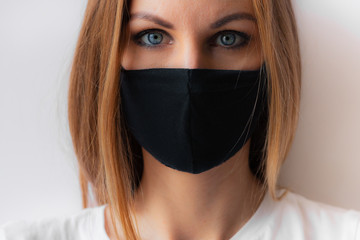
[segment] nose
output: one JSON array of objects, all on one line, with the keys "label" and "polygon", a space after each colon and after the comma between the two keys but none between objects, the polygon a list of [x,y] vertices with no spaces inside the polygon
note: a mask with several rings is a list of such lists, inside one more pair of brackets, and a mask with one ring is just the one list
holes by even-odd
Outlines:
[{"label": "nose", "polygon": [[190,37],[186,39],[185,39],[178,45],[177,49],[174,54],[174,64],[179,68],[188,68],[192,69],[197,68],[211,68],[211,58],[204,47],[199,44],[200,41],[199,41],[194,38]]}]

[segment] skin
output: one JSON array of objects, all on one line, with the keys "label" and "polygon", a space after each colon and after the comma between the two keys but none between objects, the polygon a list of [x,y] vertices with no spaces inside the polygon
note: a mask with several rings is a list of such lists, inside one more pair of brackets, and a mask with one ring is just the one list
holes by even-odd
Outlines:
[{"label": "skin", "polygon": [[[126,69],[167,68],[201,68],[254,70],[259,68],[263,61],[256,20],[252,21],[249,17],[230,21],[217,28],[210,28],[211,24],[226,16],[236,13],[246,13],[254,17],[251,0],[133,0],[129,11],[133,16],[128,24],[130,36],[122,61],[122,66]],[[141,239],[172,240],[195,239],[222,240],[231,238],[251,217],[257,209],[264,195],[261,185],[251,173],[248,164],[250,139],[240,151],[224,163],[200,174],[192,174],[178,171],[165,166],[159,162],[143,148],[144,170],[140,186],[135,197],[135,211],[134,216],[137,220]],[[105,211],[105,228],[110,240],[114,239],[114,228],[111,223],[109,207]],[[155,43],[148,40],[149,33],[135,39],[136,34],[147,29],[157,29],[152,36],[162,41]],[[155,15],[168,23],[166,27],[158,24],[148,18],[149,14]],[[233,35],[229,32],[219,33],[225,30],[242,32],[250,36],[248,40],[237,33]],[[150,43],[151,47],[144,47],[144,43]],[[174,29],[168,28],[170,23]],[[226,41],[220,41],[223,36]]]}]

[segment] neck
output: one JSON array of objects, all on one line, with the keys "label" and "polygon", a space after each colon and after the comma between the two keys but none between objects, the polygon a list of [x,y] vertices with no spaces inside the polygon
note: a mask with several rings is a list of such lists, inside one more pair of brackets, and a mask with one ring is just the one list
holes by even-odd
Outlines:
[{"label": "neck", "polygon": [[144,170],[141,182],[135,198],[135,211],[140,233],[143,239],[230,239],[247,221],[254,213],[259,205],[264,193],[262,186],[251,173],[248,164],[249,141],[240,151],[227,161],[214,168],[199,174],[184,173],[167,167],[159,162],[143,148]]}]

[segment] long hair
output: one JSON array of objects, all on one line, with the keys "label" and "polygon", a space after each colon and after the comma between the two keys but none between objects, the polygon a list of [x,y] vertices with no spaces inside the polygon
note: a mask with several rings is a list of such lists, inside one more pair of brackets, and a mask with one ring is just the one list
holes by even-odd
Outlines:
[{"label": "long hair", "polygon": [[[121,230],[126,239],[134,240],[139,239],[139,235],[136,223],[132,218],[133,204],[133,194],[139,184],[142,173],[142,167],[141,148],[132,137],[124,121],[124,117],[121,111],[121,100],[119,91],[121,59],[127,37],[126,27],[129,19],[129,0],[89,0],[79,36],[74,56],[70,79],[68,98],[68,113],[70,130],[79,168],[79,177],[84,208],[89,207],[89,184],[92,188],[97,205],[109,204],[112,222],[115,226],[116,235]],[[279,200],[275,193],[280,168],[287,155],[292,142],[297,124],[300,98],[300,73],[301,69],[299,47],[296,25],[290,0],[252,0],[255,15],[257,22],[268,80],[268,105],[261,126],[253,137],[250,149],[250,157],[258,159],[254,173],[264,183],[274,200]]]}]

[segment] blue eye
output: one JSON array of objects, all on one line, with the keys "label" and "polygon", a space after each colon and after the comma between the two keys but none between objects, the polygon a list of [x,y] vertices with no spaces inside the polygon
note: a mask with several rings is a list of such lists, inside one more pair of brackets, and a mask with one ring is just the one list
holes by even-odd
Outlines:
[{"label": "blue eye", "polygon": [[[149,48],[160,48],[173,43],[173,40],[170,35],[164,31],[159,29],[147,29],[131,36],[132,40],[138,45]],[[226,49],[240,48],[248,43],[250,39],[249,35],[245,33],[231,30],[224,30],[214,35],[208,40],[210,45],[216,47],[220,46]]]},{"label": "blue eye", "polygon": [[221,40],[221,44],[226,45],[226,46],[231,45],[235,43],[236,37],[234,34],[227,34],[225,35],[221,35],[220,42]]},{"label": "blue eye", "polygon": [[240,47],[248,43],[250,37],[246,34],[241,32],[231,31],[225,31],[218,33],[215,37],[215,44],[221,46],[222,46],[225,48],[233,48]]},{"label": "blue eye", "polygon": [[154,45],[160,44],[163,38],[162,34],[160,33],[156,33],[156,32],[154,33],[147,33],[142,36],[141,39],[145,44]]},{"label": "blue eye", "polygon": [[140,32],[132,36],[133,41],[137,44],[141,46],[148,47],[162,47],[162,45],[167,44],[171,44],[172,42],[172,38],[165,32],[161,30],[157,29],[149,29]]}]

